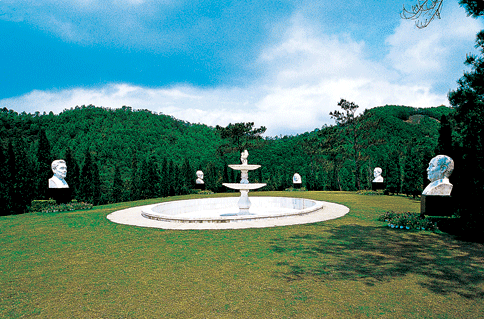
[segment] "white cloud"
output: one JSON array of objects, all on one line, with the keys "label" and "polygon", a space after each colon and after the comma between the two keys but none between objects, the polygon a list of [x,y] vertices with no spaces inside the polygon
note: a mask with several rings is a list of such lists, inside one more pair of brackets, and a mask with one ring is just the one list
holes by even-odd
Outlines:
[{"label": "white cloud", "polygon": [[[386,42],[390,52],[384,60],[377,62],[370,59],[365,42],[355,40],[349,35],[328,35],[312,21],[306,21],[303,16],[296,14],[278,40],[263,48],[254,66],[263,71],[260,79],[245,86],[237,87],[199,88],[188,85],[178,85],[160,88],[147,88],[123,83],[107,85],[101,88],[77,88],[58,91],[35,91],[19,97],[0,100],[0,106],[20,111],[34,112],[40,110],[59,112],[66,108],[87,104],[115,108],[128,105],[136,109],[146,109],[167,114],[186,121],[211,125],[226,125],[231,122],[255,122],[256,127],[263,125],[268,128],[267,135],[302,133],[333,122],[329,117],[329,112],[335,110],[340,99],[344,98],[359,105],[361,110],[381,105],[390,104],[429,107],[448,103],[446,94],[450,87],[436,92],[435,87],[441,78],[450,78],[453,84],[460,75],[449,75],[449,68],[461,64],[466,54],[459,54],[456,59],[455,51],[461,50],[456,46],[471,48],[475,34],[482,24],[465,17],[465,13],[452,11],[448,21],[432,29],[416,30],[412,22],[403,20]],[[444,21],[447,17],[432,24]]]},{"label": "white cloud", "polygon": [[454,84],[461,75],[464,68],[463,62],[467,53],[473,51],[475,35],[484,27],[481,21],[467,17],[464,9],[453,2],[449,2],[444,9],[442,20],[435,20],[427,27],[423,29],[417,29],[412,21],[402,21],[393,34],[387,38],[386,42],[390,47],[390,51],[386,58],[389,65],[399,71],[401,75],[400,80],[404,83],[417,83],[436,86]]}]

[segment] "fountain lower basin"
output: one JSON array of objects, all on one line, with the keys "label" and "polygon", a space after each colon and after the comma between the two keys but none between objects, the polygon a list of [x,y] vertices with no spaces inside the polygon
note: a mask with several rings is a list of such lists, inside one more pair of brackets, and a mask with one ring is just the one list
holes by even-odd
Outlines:
[{"label": "fountain lower basin", "polygon": [[239,210],[237,206],[238,197],[226,197],[224,198],[212,198],[185,200],[168,202],[151,205],[143,207],[141,215],[146,218],[159,221],[185,223],[225,223],[285,218],[292,216],[302,216],[320,210],[323,206],[323,202],[301,198],[273,197],[251,197],[252,205],[250,209],[250,214],[246,215],[236,214]]}]

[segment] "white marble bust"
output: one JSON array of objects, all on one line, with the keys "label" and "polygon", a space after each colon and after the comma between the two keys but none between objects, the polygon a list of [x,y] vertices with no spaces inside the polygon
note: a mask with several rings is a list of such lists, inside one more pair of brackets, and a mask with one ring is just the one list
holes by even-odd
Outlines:
[{"label": "white marble bust", "polygon": [[65,178],[67,174],[67,169],[66,162],[63,160],[56,160],[52,162],[51,167],[54,174],[54,176],[53,177],[49,179],[49,188],[70,188],[65,180]]},{"label": "white marble bust", "polygon": [[454,161],[449,156],[443,155],[438,155],[431,160],[427,169],[428,178],[431,182],[424,190],[422,194],[425,195],[431,195],[450,196],[452,189],[453,185],[449,182],[449,178],[454,168]]},{"label": "white marble bust", "polygon": [[248,163],[248,158],[249,154],[247,150],[243,150],[245,151],[241,152],[241,162],[243,165],[247,165]]},{"label": "white marble bust", "polygon": [[204,173],[200,170],[199,169],[196,173],[197,178],[196,180],[196,184],[204,184],[203,177],[204,177]]},{"label": "white marble bust", "polygon": [[374,170],[374,180],[371,182],[378,183],[383,183],[383,177],[381,176],[382,172],[382,169],[380,167],[376,167]]},{"label": "white marble bust", "polygon": [[296,184],[300,184],[302,183],[301,176],[297,173],[296,172],[293,176],[293,183]]}]

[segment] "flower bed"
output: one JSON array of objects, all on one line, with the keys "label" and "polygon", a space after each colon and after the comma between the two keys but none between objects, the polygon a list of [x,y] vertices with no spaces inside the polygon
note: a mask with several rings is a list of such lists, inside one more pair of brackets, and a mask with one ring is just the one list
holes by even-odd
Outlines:
[{"label": "flower bed", "polygon": [[56,204],[56,200],[36,200],[32,201],[29,211],[32,212],[40,212],[44,213],[61,212],[65,211],[84,210],[92,209],[93,205],[89,203],[82,202],[78,202],[74,200],[69,203],[65,204]]},{"label": "flower bed", "polygon": [[405,229],[428,230],[434,230],[438,228],[436,226],[429,217],[422,217],[419,213],[407,212],[398,212],[388,211],[380,216],[377,220],[388,222],[388,226],[392,228]]}]

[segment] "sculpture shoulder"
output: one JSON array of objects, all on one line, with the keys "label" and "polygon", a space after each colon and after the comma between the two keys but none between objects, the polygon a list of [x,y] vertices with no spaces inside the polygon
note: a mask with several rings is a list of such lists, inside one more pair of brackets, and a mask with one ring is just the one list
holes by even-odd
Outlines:
[{"label": "sculpture shoulder", "polygon": [[452,184],[448,183],[440,183],[434,186],[429,185],[424,191],[423,194],[426,195],[437,195],[450,196],[453,186]]},{"label": "sculpture shoulder", "polygon": [[53,177],[49,179],[49,188],[69,188],[68,184],[64,181],[66,180],[61,180],[53,176]]}]

